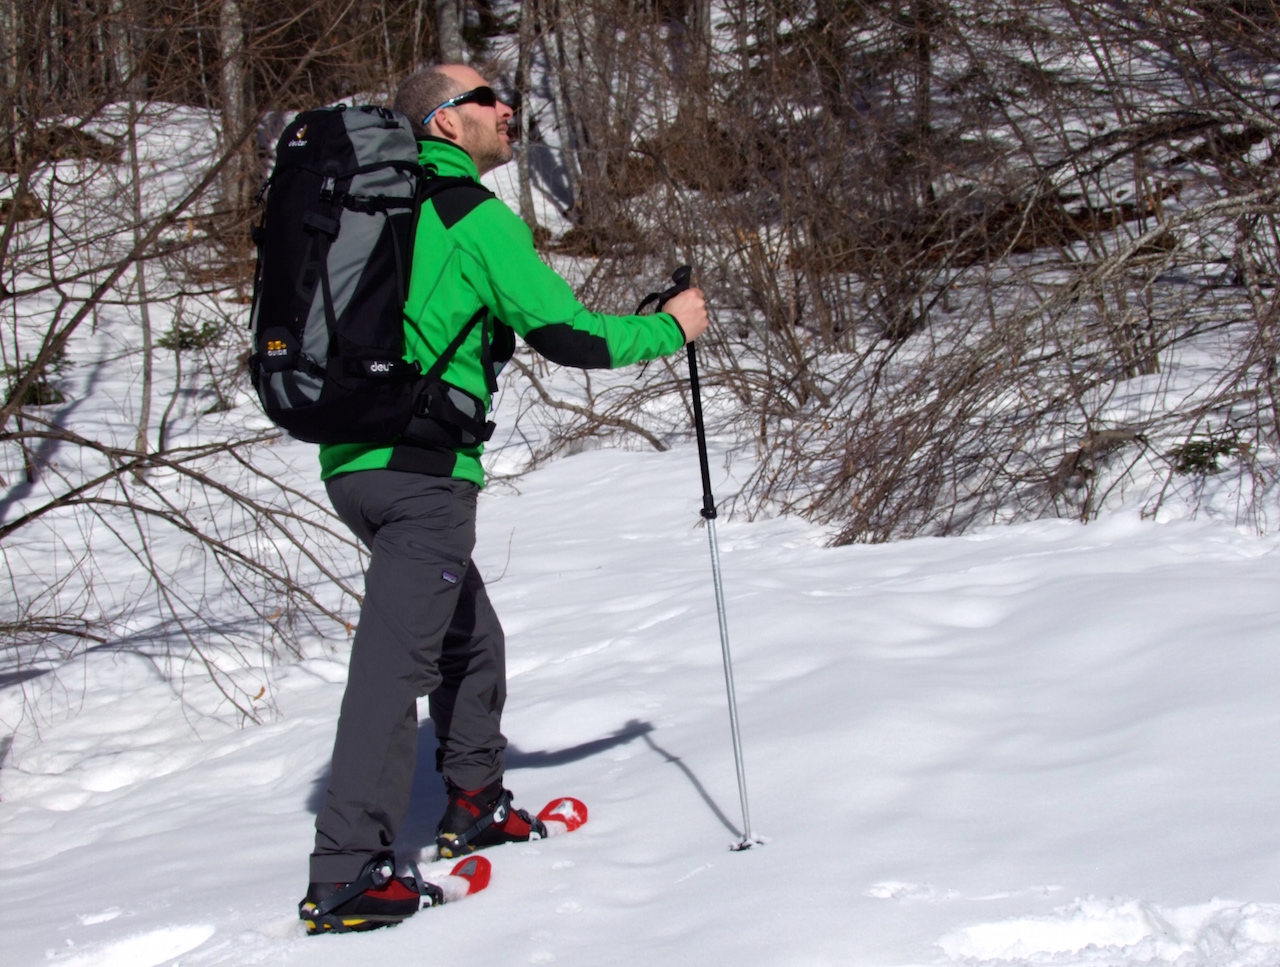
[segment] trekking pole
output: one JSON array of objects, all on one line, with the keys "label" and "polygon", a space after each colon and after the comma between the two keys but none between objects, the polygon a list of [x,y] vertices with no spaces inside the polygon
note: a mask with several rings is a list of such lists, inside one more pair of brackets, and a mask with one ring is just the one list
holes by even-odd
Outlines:
[{"label": "trekking pole", "polygon": [[[701,400],[695,342],[687,343],[687,351],[695,427],[699,455],[703,495],[701,514],[707,524],[727,695],[731,730],[743,822],[743,835],[741,840],[731,848],[736,851],[745,850],[764,841],[755,836],[750,821],[744,764],[731,659],[721,569],[716,530],[717,511],[711,485],[709,462]],[[652,301],[657,301],[659,311],[671,297],[690,287],[692,268],[686,265],[676,270],[672,277],[675,285],[663,292],[650,295],[641,304],[639,311]]]}]

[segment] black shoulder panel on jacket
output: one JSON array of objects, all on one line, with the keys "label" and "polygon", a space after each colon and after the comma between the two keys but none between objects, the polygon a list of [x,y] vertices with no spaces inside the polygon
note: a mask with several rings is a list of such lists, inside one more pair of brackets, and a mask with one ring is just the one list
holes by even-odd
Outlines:
[{"label": "black shoulder panel on jacket", "polygon": [[431,196],[431,204],[435,205],[435,214],[440,216],[445,228],[452,228],[473,211],[477,205],[494,197],[494,193],[481,184],[458,184],[457,187],[447,188],[436,195]]},{"label": "black shoulder panel on jacket", "polygon": [[578,368],[610,368],[612,363],[606,341],[602,338],[574,328],[568,324],[558,323],[539,327],[526,334],[525,341],[538,352],[553,362]]},{"label": "black shoulder panel on jacket", "polygon": [[431,201],[446,230],[451,228],[458,222],[483,202],[495,196],[489,190],[478,184],[453,186],[432,196]]}]

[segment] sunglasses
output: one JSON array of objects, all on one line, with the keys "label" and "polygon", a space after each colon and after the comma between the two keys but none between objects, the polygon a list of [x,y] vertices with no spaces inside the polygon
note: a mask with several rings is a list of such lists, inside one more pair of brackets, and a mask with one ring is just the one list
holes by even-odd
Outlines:
[{"label": "sunglasses", "polygon": [[454,107],[467,103],[475,103],[485,107],[494,107],[497,103],[497,96],[491,87],[482,86],[453,97],[442,103],[425,116],[421,123],[425,128],[437,113],[446,108]]}]

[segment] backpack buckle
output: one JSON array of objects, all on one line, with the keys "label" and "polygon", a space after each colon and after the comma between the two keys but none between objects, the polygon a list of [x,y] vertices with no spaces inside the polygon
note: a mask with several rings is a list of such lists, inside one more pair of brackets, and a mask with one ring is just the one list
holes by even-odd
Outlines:
[{"label": "backpack buckle", "polygon": [[340,225],[338,220],[326,217],[309,210],[303,213],[302,222],[305,228],[312,233],[321,232],[331,237],[337,237]]}]

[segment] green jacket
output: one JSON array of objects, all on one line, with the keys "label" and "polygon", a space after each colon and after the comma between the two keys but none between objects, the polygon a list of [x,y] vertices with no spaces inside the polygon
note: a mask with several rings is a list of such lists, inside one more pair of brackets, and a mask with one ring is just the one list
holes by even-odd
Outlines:
[{"label": "green jacket", "polygon": [[[569,285],[539,258],[529,228],[507,205],[483,190],[464,188],[446,190],[423,205],[417,230],[406,310],[406,360],[418,362],[425,372],[479,310],[485,311],[442,374],[444,380],[484,400],[488,408],[498,364],[485,369],[495,355],[489,345],[501,336],[504,323],[550,361],[581,368],[615,368],[676,353],[685,343],[684,334],[671,314],[616,316],[589,312],[575,297]],[[366,444],[333,444],[320,446],[322,478],[351,471],[387,468],[393,448]],[[434,138],[420,142],[420,162],[434,167],[440,176],[479,178],[471,156],[452,143]],[[480,446],[455,452],[452,476],[484,485]]]}]

